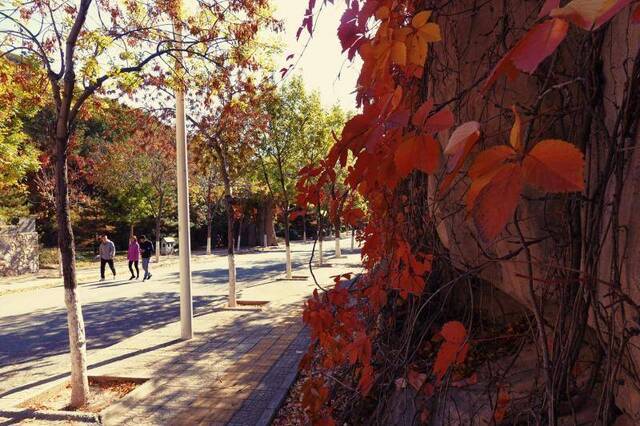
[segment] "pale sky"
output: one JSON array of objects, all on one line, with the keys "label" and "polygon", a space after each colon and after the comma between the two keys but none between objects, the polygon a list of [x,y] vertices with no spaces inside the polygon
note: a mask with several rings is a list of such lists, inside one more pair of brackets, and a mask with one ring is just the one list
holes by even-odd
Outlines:
[{"label": "pale sky", "polygon": [[[345,110],[356,110],[354,91],[360,68],[359,59],[352,63],[347,60],[346,55],[341,53],[341,48],[337,35],[337,29],[342,15],[345,9],[345,1],[335,1],[334,5],[329,4],[322,9],[313,36],[310,40],[306,29],[302,34],[299,41],[295,41],[296,32],[302,21],[308,0],[272,0],[272,4],[276,7],[276,17],[284,21],[284,32],[281,36],[286,44],[278,69],[289,64],[285,61],[286,56],[292,53],[296,55],[292,61],[294,62],[302,56],[295,69],[289,73],[302,75],[306,86],[310,90],[316,90],[320,92],[323,104],[327,107],[337,103],[341,105]],[[308,40],[309,44],[303,53],[304,47]],[[322,2],[317,0],[318,5]]]}]

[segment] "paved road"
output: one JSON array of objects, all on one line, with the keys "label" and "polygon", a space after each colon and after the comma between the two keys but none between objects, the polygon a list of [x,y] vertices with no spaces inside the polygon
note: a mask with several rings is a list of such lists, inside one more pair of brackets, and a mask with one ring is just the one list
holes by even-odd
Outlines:
[{"label": "paved road", "polygon": [[[179,297],[178,266],[174,264],[156,269],[151,280],[146,282],[125,280],[129,275],[128,271],[119,271],[121,279],[113,281],[94,282],[82,285],[79,291],[84,313],[89,349],[104,348],[143,331],[179,320]],[[66,317],[62,289],[58,287],[0,296],[0,382],[7,370],[28,369],[30,363],[67,352],[68,344]],[[194,315],[203,315],[226,302],[228,273],[226,256],[212,256],[211,260],[192,263]],[[284,272],[284,248],[237,255],[237,273],[240,293],[246,285],[273,278]],[[294,267],[308,262],[313,244],[293,243],[292,249]],[[348,250],[349,240],[344,239],[341,245]],[[328,242],[324,248],[333,248],[333,242]],[[333,256],[333,251],[325,251],[326,256]]]}]

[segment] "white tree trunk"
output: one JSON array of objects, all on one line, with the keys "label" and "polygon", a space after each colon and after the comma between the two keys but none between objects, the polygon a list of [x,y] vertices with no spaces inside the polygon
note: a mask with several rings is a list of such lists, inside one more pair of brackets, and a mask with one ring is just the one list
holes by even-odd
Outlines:
[{"label": "white tree trunk", "polygon": [[58,259],[58,277],[63,277],[63,267],[62,254],[60,250],[59,246],[57,247]]},{"label": "white tree trunk", "polygon": [[286,248],[286,279],[292,279],[292,270],[291,253],[291,249],[289,245],[287,245]]},{"label": "white tree trunk", "polygon": [[355,237],[354,239],[355,230],[353,227],[351,230],[351,251],[354,251],[354,245]]},{"label": "white tree trunk", "polygon": [[207,237],[206,250],[206,254],[209,255],[211,254],[211,237],[209,236]]},{"label": "white tree trunk", "polygon": [[340,239],[340,232],[338,231],[336,232],[335,241],[335,257],[338,258],[342,256],[341,252]]},{"label": "white tree trunk", "polygon": [[237,246],[236,250],[239,251],[240,251],[241,243],[241,233],[239,229],[237,240]]},{"label": "white tree trunk", "polygon": [[264,234],[264,238],[263,245],[265,248],[268,246],[268,239],[267,234]]},{"label": "white tree trunk", "polygon": [[155,245],[156,253],[156,263],[159,263],[160,257],[160,241],[158,240],[156,240],[156,247]]},{"label": "white tree trunk", "polygon": [[324,263],[323,250],[323,241],[321,238],[318,243],[319,259],[319,264],[321,267]]},{"label": "white tree trunk", "polygon": [[229,281],[229,294],[228,307],[237,307],[236,300],[236,271],[234,255],[230,253],[228,256]]},{"label": "white tree trunk", "polygon": [[307,241],[306,229],[307,228],[303,229],[303,243],[306,243]]},{"label": "white tree trunk", "polygon": [[85,329],[79,299],[78,301],[77,289],[73,289],[65,288],[65,304],[67,308],[68,332],[70,345],[71,367],[71,383],[72,391],[70,405],[74,407],[80,406],[88,400],[89,394],[89,388],[87,372],[86,341]]}]

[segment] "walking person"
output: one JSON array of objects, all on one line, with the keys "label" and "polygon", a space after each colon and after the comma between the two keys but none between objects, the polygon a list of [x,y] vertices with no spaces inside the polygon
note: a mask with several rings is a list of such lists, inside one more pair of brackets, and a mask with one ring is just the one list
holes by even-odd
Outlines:
[{"label": "walking person", "polygon": [[144,271],[143,281],[149,279],[153,276],[149,271],[149,267],[150,259],[154,251],[154,247],[151,241],[147,240],[145,236],[141,234],[140,239],[140,250],[142,263],[142,267]]},{"label": "walking person", "polygon": [[101,239],[101,243],[99,247],[99,252],[101,265],[100,266],[101,281],[105,281],[105,265],[108,264],[113,274],[114,280],[116,276],[116,271],[114,265],[114,259],[116,251],[114,243],[110,240],[109,240],[107,235],[102,235]]},{"label": "walking person", "polygon": [[[139,270],[140,248],[139,244],[137,240],[136,236],[131,236],[129,240],[128,253],[128,266],[131,273],[131,276],[129,280],[135,279],[139,279]],[[135,275],[134,273],[133,266],[135,266]]]}]

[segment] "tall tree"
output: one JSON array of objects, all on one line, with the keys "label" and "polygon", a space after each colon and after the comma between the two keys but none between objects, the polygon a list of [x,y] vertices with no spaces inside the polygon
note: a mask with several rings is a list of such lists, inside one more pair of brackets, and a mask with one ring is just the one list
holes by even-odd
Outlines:
[{"label": "tall tree", "polygon": [[[338,105],[327,111],[322,106],[318,92],[307,93],[302,78],[297,76],[285,83],[268,104],[268,109],[270,116],[268,131],[263,139],[258,152],[265,181],[273,198],[278,202],[282,211],[285,230],[286,266],[286,277],[291,280],[290,217],[291,208],[295,200],[296,190],[295,185],[299,170],[309,164],[315,165],[326,155],[335,133],[341,131],[345,115]],[[306,237],[306,214],[303,213],[304,233]],[[301,206],[305,213],[307,206]],[[339,238],[336,243],[339,252]]]},{"label": "tall tree", "polygon": [[[237,171],[248,166],[247,158],[253,158],[253,152],[266,127],[267,115],[263,106],[263,100],[270,88],[251,71],[252,62],[245,58],[240,61],[230,61],[226,67],[219,68],[215,76],[201,79],[204,83],[196,98],[191,101],[191,114],[188,118],[195,131],[202,133],[207,145],[213,152],[223,182],[225,205],[227,216],[227,245],[229,269],[229,293],[228,306],[236,307],[236,275],[234,237],[233,233],[235,212],[234,207],[233,178]],[[209,84],[208,81],[215,81],[215,85]]]},{"label": "tall tree", "polygon": [[[58,238],[62,257],[72,365],[71,371],[72,392],[70,405],[77,406],[84,404],[88,396],[88,384],[86,364],[86,338],[81,307],[78,297],[75,270],[75,248],[69,204],[68,183],[68,154],[69,142],[79,114],[88,99],[108,86],[131,92],[144,81],[143,73],[159,81],[171,73],[160,60],[180,52],[188,52],[193,59],[201,59],[215,63],[233,47],[251,39],[257,29],[256,18],[267,4],[267,0],[240,2],[232,0],[209,2],[199,0],[189,7],[190,16],[183,15],[179,9],[179,2],[132,1],[124,2],[109,0],[100,1],[80,0],[76,6],[62,0],[14,3],[0,8],[0,44],[4,53],[21,52],[38,59],[49,80],[50,94],[55,106],[55,127],[50,142],[55,145],[56,179],[56,213],[58,224]],[[184,43],[176,44],[175,29],[185,33]]]}]

